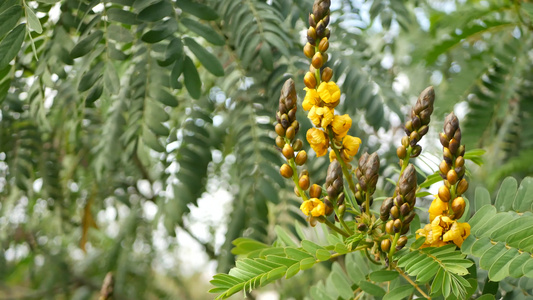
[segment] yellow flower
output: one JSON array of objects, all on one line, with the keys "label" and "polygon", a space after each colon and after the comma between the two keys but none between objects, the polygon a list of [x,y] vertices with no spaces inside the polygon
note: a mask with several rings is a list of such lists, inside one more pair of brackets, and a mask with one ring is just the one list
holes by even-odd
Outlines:
[{"label": "yellow flower", "polygon": [[306,87],[306,88],[303,89],[306,90],[306,94],[304,100],[302,104],[303,108],[305,111],[309,111],[312,107],[319,104],[320,103],[320,99],[316,89],[310,89]]},{"label": "yellow flower", "polygon": [[354,137],[349,135],[346,135],[343,139],[343,150],[344,154],[346,157],[351,156],[355,156],[358,152],[361,141],[358,137]]},{"label": "yellow flower", "polygon": [[334,110],[328,107],[326,107],[312,106],[308,114],[308,117],[312,122],[315,126],[325,128],[332,122],[334,115]]},{"label": "yellow flower", "polygon": [[346,114],[341,116],[339,115],[335,115],[331,124],[332,124],[332,128],[337,138],[340,138],[345,137],[352,124],[352,120],[349,116],[349,115]]},{"label": "yellow flower", "polygon": [[426,226],[416,231],[416,237],[417,239],[422,236],[426,238],[426,240],[422,246],[419,248],[434,247],[438,247],[446,245],[446,243],[439,239],[440,240],[434,240],[433,241],[431,224],[424,225]]},{"label": "yellow flower", "polygon": [[325,215],[325,211],[326,207],[324,203],[320,200],[316,198],[312,198],[310,199],[305,201],[301,204],[300,208],[303,213],[308,216],[310,215],[314,217],[318,217],[324,215]]},{"label": "yellow flower", "polygon": [[336,155],[334,151],[332,149],[329,154],[330,162],[333,162],[333,160],[336,160]]},{"label": "yellow flower", "polygon": [[470,232],[470,225],[467,223],[460,223],[455,221],[450,228],[448,232],[446,232],[443,236],[443,241],[445,242],[449,241],[453,241],[453,243],[460,247],[465,239],[469,236]]},{"label": "yellow flower", "polygon": [[307,131],[306,138],[312,148],[317,154],[318,157],[325,155],[329,146],[329,140],[325,132],[319,129],[313,128],[312,128]]},{"label": "yellow flower", "polygon": [[455,222],[448,217],[446,216],[437,216],[431,223],[431,238],[429,242],[431,243],[434,241],[440,240],[441,238],[450,228],[453,224]]},{"label": "yellow flower", "polygon": [[341,93],[339,87],[337,86],[335,82],[331,81],[329,82],[322,82],[319,86],[317,90],[320,97],[325,103],[329,104],[333,104],[340,100]]},{"label": "yellow flower", "polygon": [[431,204],[429,210],[428,209],[430,222],[432,222],[437,216],[442,215],[447,215],[448,209],[449,211],[448,203],[440,200],[437,196],[435,198]]}]

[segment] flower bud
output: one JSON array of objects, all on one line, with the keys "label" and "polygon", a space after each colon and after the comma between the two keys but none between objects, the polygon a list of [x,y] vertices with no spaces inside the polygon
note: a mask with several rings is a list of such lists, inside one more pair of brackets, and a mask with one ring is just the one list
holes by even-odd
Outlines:
[{"label": "flower bud", "polygon": [[300,177],[298,184],[302,190],[306,190],[308,189],[310,184],[309,177],[305,175]]},{"label": "flower bud", "polygon": [[464,163],[465,161],[463,156],[460,156],[456,158],[455,162],[455,166],[456,168],[464,166]]},{"label": "flower bud", "polygon": [[390,210],[391,217],[395,220],[399,218],[400,214],[399,209],[397,206],[392,206]]},{"label": "flower bud", "polygon": [[293,172],[292,168],[288,165],[287,164],[283,164],[280,169],[280,173],[283,177],[288,178],[292,177],[293,173]]},{"label": "flower bud", "polygon": [[404,159],[406,156],[406,147],[405,147],[402,145],[397,148],[397,155],[399,159]]},{"label": "flower bud", "polygon": [[318,53],[315,53],[312,59],[312,62],[311,62],[314,68],[318,69],[322,67],[324,60],[323,62],[323,57],[321,53],[320,52],[316,52]]},{"label": "flower bud", "polygon": [[334,210],[333,206],[330,200],[326,197],[325,201],[324,199],[325,209],[325,215],[328,216],[332,214]]},{"label": "flower bud", "polygon": [[439,136],[440,137],[440,141],[442,145],[442,146],[447,148],[449,145],[449,140],[445,133],[441,132]]},{"label": "flower bud", "polygon": [[439,167],[439,169],[442,174],[446,175],[450,169],[450,166],[446,163],[447,162],[443,160],[440,164]]},{"label": "flower bud", "polygon": [[403,222],[404,224],[408,224],[413,220],[416,215],[415,211],[414,210],[410,210],[412,211],[405,217],[404,216]]},{"label": "flower bud", "polygon": [[420,140],[420,136],[417,131],[412,131],[409,138],[410,138],[410,142],[411,146],[417,145],[415,144]]},{"label": "flower bud", "polygon": [[[298,139],[296,139],[292,144],[294,151],[300,151],[302,149],[303,145],[303,144],[302,140]],[[277,142],[277,137],[276,139],[276,144]]]},{"label": "flower bud", "polygon": [[341,217],[343,216],[346,209],[346,208],[345,204],[341,204],[343,205],[339,205],[338,210],[339,216]]},{"label": "flower bud", "polygon": [[402,137],[401,141],[402,147],[403,145],[406,149],[409,145],[409,138],[408,136],[404,136],[405,137]]},{"label": "flower bud", "polygon": [[386,223],[386,232],[390,234],[393,234],[394,232],[394,222],[395,221],[391,220]]},{"label": "flower bud", "polygon": [[448,147],[450,151],[452,154],[456,153],[460,145],[458,141],[453,138],[452,138],[449,143],[449,145]]},{"label": "flower bud", "polygon": [[459,219],[463,215],[466,205],[465,200],[461,197],[457,197],[459,198],[455,198],[452,202],[451,208],[454,213],[454,215],[453,219]]},{"label": "flower bud", "polygon": [[304,164],[305,163],[307,159],[307,155],[305,150],[301,150],[303,151],[299,151],[295,159],[295,163],[300,166]]},{"label": "flower bud", "polygon": [[315,184],[314,183],[311,187],[310,192],[310,197],[313,198],[320,198],[322,194],[322,189],[319,185]]},{"label": "flower bud", "polygon": [[468,188],[469,184],[467,180],[463,178],[463,179],[460,180],[457,186],[457,187],[456,191],[457,195],[462,195]]},{"label": "flower bud", "polygon": [[457,151],[456,156],[464,156],[465,152],[465,146],[463,145],[461,145]]},{"label": "flower bud", "polygon": [[422,150],[422,147],[419,145],[414,145],[412,149],[411,155],[410,156],[411,158],[415,158],[415,157],[419,156]]},{"label": "flower bud", "polygon": [[341,192],[338,197],[337,200],[337,205],[342,205],[344,203],[345,199],[345,197],[344,192]]},{"label": "flower bud", "polygon": [[394,219],[393,227],[393,231],[396,233],[400,232],[402,225],[402,223],[400,219],[396,219],[395,221]]},{"label": "flower bud", "polygon": [[290,124],[289,119],[287,114],[283,114],[280,119],[281,119],[281,125],[285,128],[289,127]]},{"label": "flower bud", "polygon": [[287,144],[286,143],[282,150],[282,153],[287,160],[288,160],[294,157],[294,151],[291,145]]},{"label": "flower bud", "polygon": [[306,57],[311,58],[314,56],[315,52],[315,47],[309,43],[305,43],[307,44],[304,47],[304,53]]},{"label": "flower bud", "polygon": [[422,125],[424,126],[421,126],[418,130],[419,135],[422,137],[423,136],[428,132],[429,128],[427,125]]},{"label": "flower bud", "polygon": [[385,252],[389,252],[391,245],[391,241],[389,239],[385,239],[381,241],[381,246],[380,246],[382,251]]},{"label": "flower bud", "polygon": [[457,182],[458,178],[458,175],[455,170],[449,170],[447,174],[447,179],[450,184],[453,185]]},{"label": "flower bud", "polygon": [[443,150],[443,158],[446,163],[451,166],[452,164],[452,160],[453,156],[449,149],[449,148],[444,147]]},{"label": "flower bud", "polygon": [[310,72],[307,72],[304,77],[304,82],[306,86],[307,87],[311,89],[312,89],[316,88],[317,82],[314,74]]},{"label": "flower bud", "polygon": [[448,202],[449,201],[451,196],[450,191],[447,187],[443,185],[443,186],[440,187],[438,191],[438,196],[440,200],[444,202]]},{"label": "flower bud", "polygon": [[317,35],[316,32],[315,28],[310,26],[307,32],[307,37],[310,44],[314,45],[316,40]]},{"label": "flower bud", "polygon": [[367,230],[368,226],[364,223],[360,223],[360,225],[359,223],[357,227],[358,231],[359,231],[363,232]]},{"label": "flower bud", "polygon": [[411,121],[407,121],[405,124],[405,128],[407,135],[410,135],[413,130],[413,126]]},{"label": "flower bud", "polygon": [[407,216],[410,212],[410,207],[408,203],[404,203],[400,208],[400,212],[403,217]]},{"label": "flower bud", "polygon": [[294,193],[295,193],[297,197],[301,197],[299,190],[297,186],[294,186]]},{"label": "flower bud", "polygon": [[312,27],[316,27],[316,22],[313,14],[309,14],[308,21],[310,26]]},{"label": "flower bud", "polygon": [[331,80],[333,73],[332,69],[328,67],[327,67],[322,70],[321,77],[322,81],[327,82],[329,82]]},{"label": "flower bud", "polygon": [[420,118],[416,115],[414,115],[411,120],[412,124],[414,130],[418,130],[420,128],[421,124]]},{"label": "flower bud", "polygon": [[409,231],[410,225],[408,224],[404,221],[404,224],[400,233],[400,234],[404,235],[405,234]]},{"label": "flower bud", "polygon": [[315,227],[316,226],[318,221],[317,218],[310,216],[309,219],[309,223],[311,227]]},{"label": "flower bud", "polygon": [[282,137],[285,136],[285,130],[281,124],[280,123],[276,124],[275,129],[275,130],[279,137],[280,136]]},{"label": "flower bud", "polygon": [[296,132],[295,133],[295,128],[293,126],[289,126],[286,131],[286,137],[290,140],[294,139]]},{"label": "flower bud", "polygon": [[322,38],[320,42],[319,41],[318,50],[321,52],[326,52],[328,50],[329,46],[329,42],[327,38]]},{"label": "flower bud", "polygon": [[279,148],[283,148],[285,144],[285,143],[284,139],[280,136],[277,136],[276,139],[276,144]]},{"label": "flower bud", "polygon": [[402,248],[406,245],[407,241],[408,240],[406,236],[402,236],[398,239],[397,244],[397,246],[401,248]]}]

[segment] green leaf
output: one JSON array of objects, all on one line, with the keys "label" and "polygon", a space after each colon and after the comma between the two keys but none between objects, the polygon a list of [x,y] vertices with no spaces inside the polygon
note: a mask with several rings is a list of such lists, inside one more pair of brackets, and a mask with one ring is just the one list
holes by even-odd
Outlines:
[{"label": "green leaf", "polygon": [[198,44],[194,39],[185,36],[184,40],[185,44],[194,54],[206,69],[211,73],[216,76],[224,76],[224,70],[221,64],[217,58],[203,47]]},{"label": "green leaf", "polygon": [[212,27],[203,24],[188,18],[183,18],[179,21],[188,28],[188,29],[204,38],[207,41],[215,45],[221,46],[225,44],[225,38],[214,30]]},{"label": "green leaf", "polygon": [[360,289],[367,293],[374,296],[381,297],[385,296],[386,293],[384,289],[379,286],[369,282],[365,281],[361,281],[359,284]]},{"label": "green leaf", "polygon": [[117,42],[122,43],[128,43],[132,41],[134,37],[133,36],[130,30],[129,30],[122,26],[113,24],[109,26],[108,26],[107,30],[108,38]]},{"label": "green leaf", "polygon": [[409,297],[414,291],[414,287],[410,285],[402,285],[393,289],[389,292],[383,297],[383,300],[400,300]]},{"label": "green leaf", "polygon": [[43,30],[39,19],[37,17],[31,8],[26,5],[25,4],[25,9],[26,11],[28,24],[30,28],[39,34],[41,34]]},{"label": "green leaf", "polygon": [[108,61],[105,68],[104,75],[104,86],[110,94],[115,95],[119,93],[120,89],[120,80],[116,69],[112,62]]},{"label": "green leaf", "polygon": [[71,58],[76,58],[81,57],[91,52],[100,41],[101,40],[103,36],[103,32],[99,30],[97,30],[86,37],[76,44],[70,53]]},{"label": "green leaf", "polygon": [[110,21],[113,21],[125,24],[132,25],[136,25],[141,23],[137,20],[137,16],[135,13],[118,8],[114,7],[107,9],[106,12],[107,16]]},{"label": "green leaf", "polygon": [[154,22],[162,19],[167,16],[170,16],[174,11],[172,4],[165,0],[163,0],[150,5],[139,12],[137,19],[142,21],[149,22]]},{"label": "green leaf", "polygon": [[94,86],[98,79],[102,77],[102,70],[105,64],[101,61],[93,67],[87,72],[83,75],[78,86],[78,91],[83,92],[88,90],[93,86]]},{"label": "green leaf", "polygon": [[201,19],[206,20],[217,20],[218,16],[217,12],[210,7],[206,5],[190,0],[181,0],[176,3],[184,12],[189,13],[196,16]]},{"label": "green leaf", "polygon": [[195,65],[187,55],[184,60],[183,70],[185,85],[190,95],[195,99],[199,99],[201,92],[201,87],[202,83]]},{"label": "green leaf", "polygon": [[6,10],[0,14],[0,38],[1,38],[15,27],[17,23],[21,16],[22,11],[22,7],[19,5],[15,5],[10,7]]},{"label": "green leaf", "polygon": [[10,32],[8,34],[0,43],[0,69],[4,69],[10,62],[16,56],[20,49],[24,40],[26,33],[26,28],[25,24],[21,24],[16,27]]},{"label": "green leaf", "polygon": [[399,273],[395,271],[383,270],[379,270],[369,274],[369,279],[376,282],[382,282],[391,281],[395,279],[399,276]]},{"label": "green leaf", "polygon": [[495,207],[500,211],[507,211],[512,208],[512,206],[517,189],[518,184],[515,178],[511,177],[507,177],[503,182],[498,193],[495,203]]},{"label": "green leaf", "polygon": [[147,43],[155,43],[159,42],[172,35],[176,32],[178,28],[178,24],[176,20],[171,18],[157,24],[152,30],[150,30],[142,35],[141,40]]}]

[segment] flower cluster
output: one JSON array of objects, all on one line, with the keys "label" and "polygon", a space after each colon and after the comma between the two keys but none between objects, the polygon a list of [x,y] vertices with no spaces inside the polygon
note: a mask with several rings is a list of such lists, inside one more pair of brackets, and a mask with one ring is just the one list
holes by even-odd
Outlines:
[{"label": "flower cluster", "polygon": [[455,115],[452,113],[446,117],[444,124],[444,131],[440,135],[441,144],[443,145],[443,160],[439,166],[440,174],[445,184],[439,188],[438,194],[433,201],[429,209],[430,223],[423,228],[417,231],[417,235],[427,237],[424,246],[441,246],[451,242],[460,247],[463,242],[470,233],[470,225],[467,223],[461,223],[457,221],[463,215],[466,205],[464,198],[460,196],[468,189],[468,183],[464,177],[465,171],[464,161],[465,145],[460,145],[461,139],[461,131],[459,127],[459,121]]},{"label": "flower cluster", "polygon": [[[310,26],[307,32],[307,43],[304,48],[304,54],[311,59],[310,70],[305,74],[304,79],[306,95],[302,104],[303,109],[308,112],[308,117],[316,128],[311,128],[305,136],[318,157],[326,155],[330,146],[339,150],[339,156],[346,162],[350,162],[357,153],[361,142],[359,138],[347,135],[352,123],[350,115],[335,115],[334,108],[339,104],[341,93],[339,88],[335,82],[331,80],[333,73],[331,68],[324,66],[328,58],[327,51],[329,47],[329,29],[326,28],[329,22],[329,11],[330,1],[315,1],[313,12],[309,17]],[[335,152],[330,151],[330,162],[337,158]]]}]

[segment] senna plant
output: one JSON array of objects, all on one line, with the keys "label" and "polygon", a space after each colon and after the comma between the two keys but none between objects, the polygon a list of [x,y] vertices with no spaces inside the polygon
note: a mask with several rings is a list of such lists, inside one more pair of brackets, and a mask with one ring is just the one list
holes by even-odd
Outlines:
[{"label": "senna plant", "polygon": [[[305,93],[301,106],[314,126],[305,133],[306,139],[318,158],[329,155],[329,162],[324,185],[311,184],[310,175],[305,166],[308,156],[298,136],[300,125],[296,117],[298,101],[294,80],[288,79],[281,90],[275,126],[276,144],[286,161],[280,168],[280,175],[294,182],[294,192],[301,200],[300,209],[312,228],[321,223],[327,243],[320,245],[308,239],[300,225],[296,223],[297,238],[277,226],[278,241],[271,246],[250,239],[240,238],[234,241],[233,253],[240,256],[228,274],[216,274],[211,282],[215,287],[209,292],[218,293],[217,299],[222,299],[241,291],[249,292],[282,278],[288,279],[320,262],[333,261],[332,270],[325,284],[321,283],[311,289],[311,297],[317,299],[344,299],[381,298],[385,299],[440,298],[449,299],[494,298],[497,294],[489,282],[505,280],[508,276],[533,278],[533,219],[532,210],[533,199],[527,192],[533,188],[533,179],[526,178],[518,190],[516,180],[510,178],[505,181],[494,205],[486,190],[478,187],[472,209],[476,214],[470,219],[471,204],[463,195],[468,189],[465,159],[479,160],[479,152],[467,152],[461,141],[461,131],[458,118],[451,112],[445,119],[440,138],[443,159],[437,172],[420,181],[412,161],[422,153],[420,141],[428,132],[436,94],[431,86],[423,90],[418,98],[404,127],[406,135],[401,139],[397,152],[400,168],[399,175],[393,194],[383,200],[378,211],[374,210],[374,194],[379,179],[380,161],[377,153],[362,153],[356,161],[361,139],[347,134],[353,122],[349,115],[335,114],[335,107],[340,103],[341,91],[332,79],[333,71],[327,66],[330,35],[328,24],[330,20],[330,0],[315,0],[309,19],[309,27],[303,52],[311,61],[309,71],[304,75]],[[429,223],[421,227],[418,215],[427,213],[416,209],[417,198],[425,194],[420,190],[442,180],[442,184],[429,208]],[[497,296],[516,297],[512,289]],[[488,271],[485,276],[478,268]]]}]

